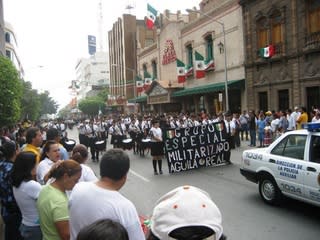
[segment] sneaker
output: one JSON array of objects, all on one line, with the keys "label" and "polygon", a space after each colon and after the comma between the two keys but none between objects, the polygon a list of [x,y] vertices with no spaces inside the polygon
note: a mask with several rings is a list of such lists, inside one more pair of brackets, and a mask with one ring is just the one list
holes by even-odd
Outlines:
[{"label": "sneaker", "polygon": [[154,175],[158,175],[158,172],[156,171],[155,170]]},{"label": "sneaker", "polygon": [[162,175],[163,173],[161,169],[159,173]]}]

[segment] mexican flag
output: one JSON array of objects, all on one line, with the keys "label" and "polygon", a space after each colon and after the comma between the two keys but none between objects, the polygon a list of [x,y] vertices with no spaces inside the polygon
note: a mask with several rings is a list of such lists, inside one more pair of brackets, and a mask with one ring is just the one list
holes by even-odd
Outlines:
[{"label": "mexican flag", "polygon": [[144,82],[142,80],[138,80],[137,82],[136,80],[136,88],[138,93],[141,93],[144,89]]},{"label": "mexican flag", "polygon": [[274,45],[270,45],[264,48],[260,48],[259,50],[259,54],[261,57],[268,58],[272,57],[275,53],[275,49]]},{"label": "mexican flag", "polygon": [[188,65],[186,68],[186,77],[192,76],[193,74],[193,66],[192,65]]},{"label": "mexican flag", "polygon": [[197,79],[202,78],[206,77],[205,76],[205,69],[204,58],[201,54],[196,51],[195,52],[195,65],[196,77]]},{"label": "mexican flag", "polygon": [[152,78],[145,78],[144,83],[144,87],[143,85],[144,90],[147,90],[150,86],[152,83]]},{"label": "mexican flag", "polygon": [[150,4],[147,4],[147,13],[146,26],[150,29],[152,29],[156,20],[157,14],[157,10],[153,8]]},{"label": "mexican flag", "polygon": [[211,59],[207,59],[204,63],[205,63],[205,71],[208,71],[216,69],[215,68],[214,60],[210,58]]},{"label": "mexican flag", "polygon": [[185,65],[181,60],[177,59],[176,58],[177,67],[177,71],[178,83],[184,83],[186,80],[186,76]]}]

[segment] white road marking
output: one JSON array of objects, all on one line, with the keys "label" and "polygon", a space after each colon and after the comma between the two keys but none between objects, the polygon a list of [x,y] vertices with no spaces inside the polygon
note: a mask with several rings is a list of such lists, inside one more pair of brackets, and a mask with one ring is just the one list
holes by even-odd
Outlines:
[{"label": "white road marking", "polygon": [[130,173],[141,179],[146,182],[150,182],[150,180],[144,177],[132,170],[130,170]]}]

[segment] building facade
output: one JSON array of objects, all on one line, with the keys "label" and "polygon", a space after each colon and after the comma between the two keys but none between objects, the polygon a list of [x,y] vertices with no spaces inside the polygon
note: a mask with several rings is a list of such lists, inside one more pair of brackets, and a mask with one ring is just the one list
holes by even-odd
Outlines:
[{"label": "building facade", "polygon": [[[243,9],[245,49],[246,55],[245,63],[246,69],[246,86],[248,97],[248,108],[258,110],[275,110],[292,108],[295,106],[306,106],[309,112],[313,106],[319,106],[320,102],[320,18],[320,1],[314,0],[242,0],[240,3]],[[268,49],[269,54],[261,55],[261,49]]]},{"label": "building facade", "polygon": [[128,100],[138,97],[135,87],[136,87],[136,79],[139,75],[137,68],[137,49],[144,48],[154,43],[156,35],[155,31],[146,29],[144,20],[137,20],[135,16],[129,14],[125,14],[114,23],[112,29],[108,32],[109,52],[110,74],[110,87],[108,104],[116,107],[121,111],[135,111],[132,105],[128,104]]},{"label": "building facade", "polygon": [[[208,0],[200,2],[200,10],[195,9],[189,10],[189,14],[171,14],[166,10],[162,19],[167,19],[170,15],[172,19],[159,26],[157,43],[138,52],[138,69],[143,72],[146,68],[153,76],[156,69],[157,76],[156,80],[146,92],[147,97],[138,99],[145,108],[156,112],[169,112],[173,111],[194,112],[198,113],[202,110],[213,114],[227,110],[225,85],[228,85],[229,106],[231,111],[238,112],[246,108],[247,100],[245,92],[245,81],[242,12],[241,6],[234,0],[219,1],[215,0]],[[207,67],[204,74],[200,77],[196,74],[196,59],[200,54]],[[184,82],[178,82],[177,59],[184,63],[187,77]]]},{"label": "building facade", "polygon": [[11,24],[7,22],[5,22],[5,35],[4,33],[5,39],[5,56],[9,58],[12,62],[16,68],[19,74],[20,74],[20,78],[23,78],[24,76],[24,70],[18,54],[18,46],[17,42],[16,35],[13,28]]},{"label": "building facade", "polygon": [[77,96],[78,100],[94,95],[96,91],[97,91],[103,87],[109,87],[110,82],[109,63],[108,53],[106,52],[97,51],[96,53],[88,58],[83,58],[79,60],[75,68],[76,72],[76,80],[72,82],[71,87]]}]

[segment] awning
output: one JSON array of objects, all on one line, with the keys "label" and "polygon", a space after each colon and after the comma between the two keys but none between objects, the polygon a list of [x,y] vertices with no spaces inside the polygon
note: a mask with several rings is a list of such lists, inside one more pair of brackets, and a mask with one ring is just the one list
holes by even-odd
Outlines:
[{"label": "awning", "polygon": [[129,103],[140,103],[148,101],[147,100],[147,96],[145,95],[143,96],[141,96],[131,99],[128,100]]},{"label": "awning", "polygon": [[[200,94],[204,94],[208,93],[215,92],[223,91],[225,88],[225,82],[218,82],[220,83],[209,84],[201,86],[194,87],[188,88],[174,92],[172,95],[172,97],[177,97],[193,95]],[[235,89],[244,88],[245,80],[243,79],[239,80],[232,80],[228,81],[228,89]]]}]

